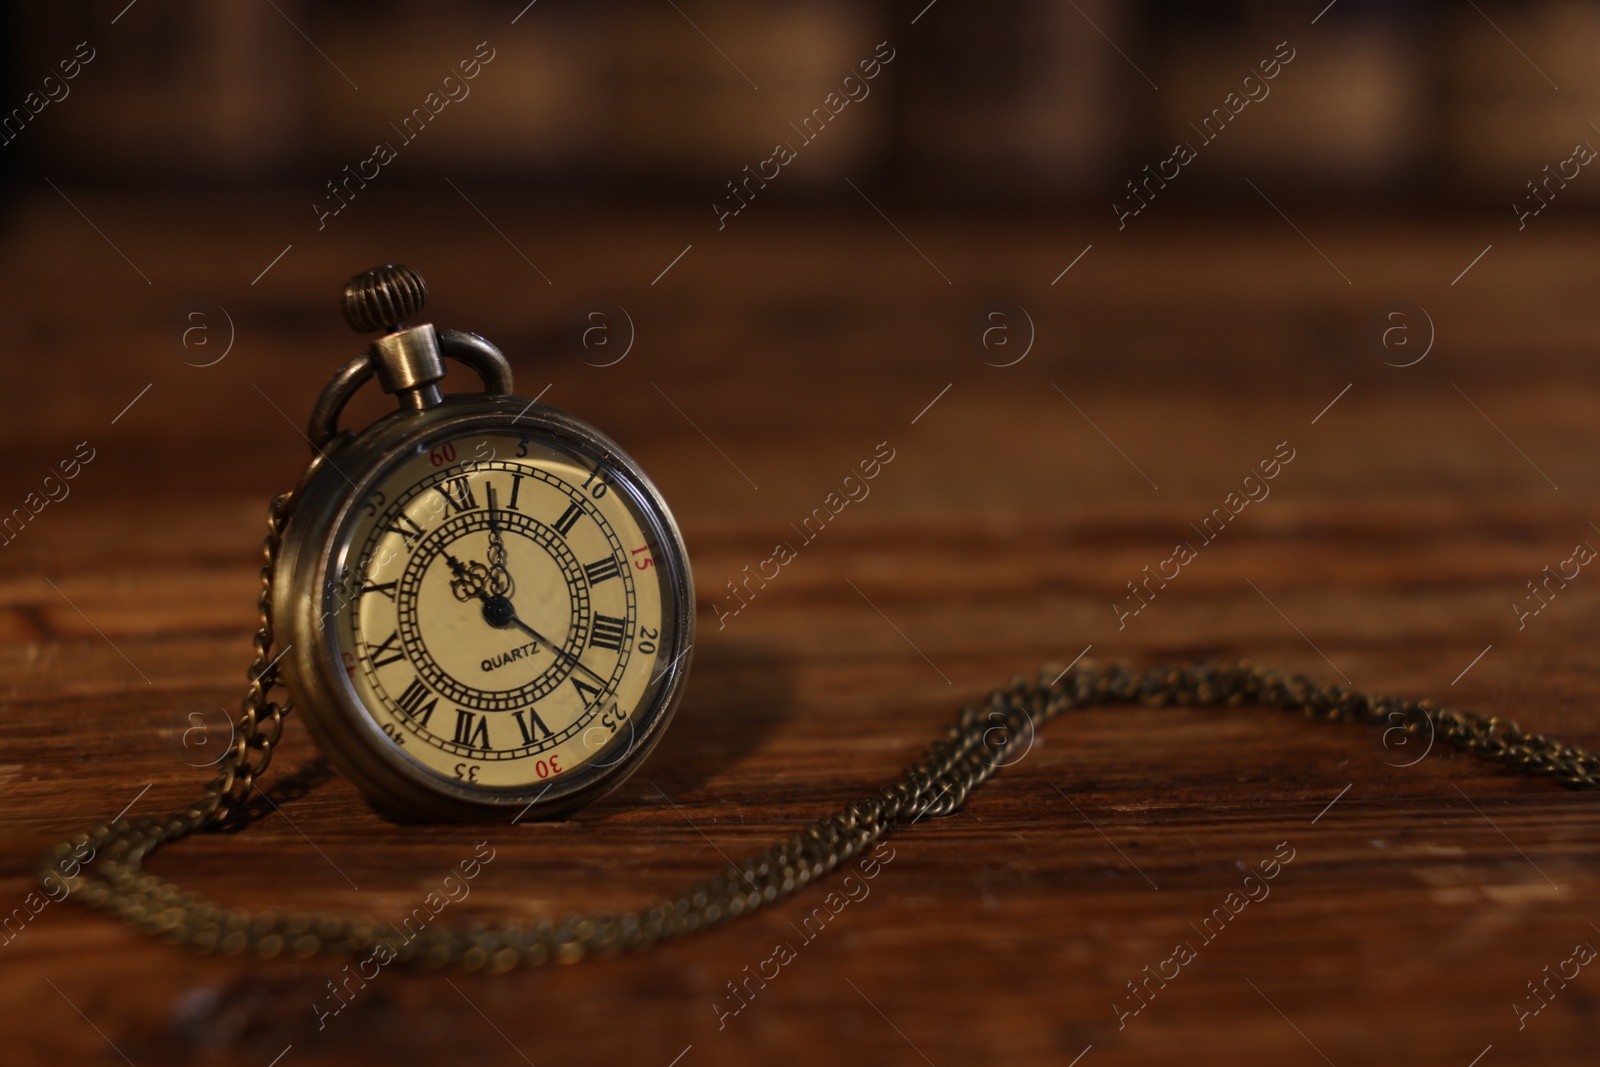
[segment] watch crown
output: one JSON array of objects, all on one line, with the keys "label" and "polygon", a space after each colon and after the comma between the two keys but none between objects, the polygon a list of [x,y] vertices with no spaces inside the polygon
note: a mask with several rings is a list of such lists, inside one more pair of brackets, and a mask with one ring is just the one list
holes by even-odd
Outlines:
[{"label": "watch crown", "polygon": [[391,332],[399,329],[402,321],[418,315],[426,304],[427,288],[422,276],[408,266],[401,264],[386,264],[353,276],[344,286],[341,305],[346,322],[358,333]]}]

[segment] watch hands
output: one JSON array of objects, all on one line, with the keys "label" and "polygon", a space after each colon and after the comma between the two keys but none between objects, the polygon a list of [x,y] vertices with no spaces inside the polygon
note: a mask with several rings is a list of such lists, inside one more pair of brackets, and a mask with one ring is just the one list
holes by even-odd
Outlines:
[{"label": "watch hands", "polygon": [[567,660],[602,684],[606,681],[582,663],[577,656],[567,652],[556,643],[537,631],[521,620],[510,600],[514,587],[506,567],[506,555],[497,518],[497,500],[495,488],[491,485],[487,487],[490,540],[488,559],[491,570],[490,597],[484,599],[484,618],[498,628],[516,626],[536,641],[542,642],[556,655]]},{"label": "watch hands", "polygon": [[492,595],[509,596],[514,592],[514,584],[510,576],[506,563],[506,554],[499,524],[497,520],[497,505],[495,488],[491,484],[487,489],[489,520],[489,549],[487,557],[490,570],[490,582],[488,588]]},{"label": "watch hands", "polygon": [[[507,601],[506,605],[510,612],[509,625],[514,625],[537,641],[542,641],[552,653],[568,661],[575,667],[582,670],[602,685],[609,685],[609,681],[587,667],[575,654],[568,652],[521,620]],[[488,608],[486,604],[486,618]]]},{"label": "watch hands", "polygon": [[465,601],[475,597],[482,602],[482,615],[486,622],[498,630],[514,625],[536,641],[543,642],[554,655],[565,660],[603,685],[609,685],[608,681],[582,663],[578,656],[567,651],[520,619],[508,596],[501,592],[494,592],[493,572],[482,564],[475,561],[464,563],[446,551],[444,556],[455,578],[450,585],[458,600]]},{"label": "watch hands", "polygon": [[444,555],[452,572],[455,576],[451,583],[452,592],[458,600],[463,602],[475,598],[484,598],[491,581],[491,571],[481,563],[476,562],[464,563],[446,551]]}]

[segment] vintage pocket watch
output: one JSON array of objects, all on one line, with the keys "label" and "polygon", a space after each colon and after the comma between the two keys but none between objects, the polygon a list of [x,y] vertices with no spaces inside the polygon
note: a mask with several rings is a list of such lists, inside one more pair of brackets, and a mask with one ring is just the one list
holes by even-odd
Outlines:
[{"label": "vintage pocket watch", "polygon": [[[638,465],[598,429],[569,414],[513,395],[510,366],[496,347],[474,334],[401,323],[421,313],[426,291],[418,273],[391,264],[356,276],[343,291],[344,317],[359,332],[383,331],[367,350],[337,372],[315,403],[308,436],[317,455],[295,492],[272,574],[271,620],[281,643],[286,684],[320,749],[379,807],[416,818],[509,820],[565,813],[615,788],[638,767],[670,723],[688,672],[694,627],[692,573],[679,530],[662,495]],[[337,428],[346,400],[374,376],[399,409],[357,433]],[[449,358],[480,376],[482,391],[442,394]]]},{"label": "vintage pocket watch", "polygon": [[[314,406],[309,435],[316,455],[297,488],[270,503],[255,650],[233,739],[198,800],[170,814],[121,817],[60,842],[41,860],[40,880],[149,933],[201,952],[340,956],[496,971],[615,954],[702,930],[784,899],[923,817],[951,815],[999,769],[1027,757],[1038,729],[1067,710],[1117,703],[1231,706],[1248,702],[1300,712],[1313,721],[1383,726],[1385,747],[1415,741],[1426,756],[1437,739],[1522,773],[1547,776],[1570,788],[1600,788],[1600,756],[1491,716],[1287,678],[1247,661],[1103,668],[1084,660],[1020,677],[963,709],[901,777],[673,896],[634,911],[400,931],[384,917],[226,907],[140,869],[147,854],[165,843],[249,816],[251,794],[273,758],[290,705],[272,699],[273,688],[286,683],[320,748],[381,809],[410,818],[514,822],[568,812],[618,786],[660,740],[682,692],[693,642],[693,588],[687,555],[671,513],[650,480],[608,437],[570,414],[512,396],[509,366],[494,346],[473,334],[400,324],[421,312],[426,289],[416,272],[391,264],[355,277],[344,290],[344,315],[355,329],[383,334],[334,376]],[[400,407],[360,432],[337,429],[349,396],[374,376]],[[442,395],[446,356],[470,366],[482,380],[481,392]]]}]

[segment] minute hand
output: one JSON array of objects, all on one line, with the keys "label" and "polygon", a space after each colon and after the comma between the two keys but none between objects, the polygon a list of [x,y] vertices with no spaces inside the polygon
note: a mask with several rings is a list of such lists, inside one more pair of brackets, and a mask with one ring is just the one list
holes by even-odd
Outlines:
[{"label": "minute hand", "polygon": [[568,652],[533,628],[513,614],[510,620],[510,624],[515,626],[537,641],[543,642],[550,650],[554,654],[568,661],[575,667],[582,670],[603,686],[608,685],[608,680],[603,678],[583,664],[577,656]]}]

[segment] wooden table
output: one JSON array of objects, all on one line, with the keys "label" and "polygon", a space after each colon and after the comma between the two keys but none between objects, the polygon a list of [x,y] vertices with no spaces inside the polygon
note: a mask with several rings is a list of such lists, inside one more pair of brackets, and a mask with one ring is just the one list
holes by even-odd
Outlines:
[{"label": "wooden table", "polygon": [[[1408,226],[1297,218],[1315,248],[1274,216],[1110,229],[1100,218],[952,221],[891,209],[904,238],[874,213],[756,214],[720,233],[697,213],[651,215],[482,195],[492,228],[447,191],[366,197],[318,234],[298,200],[73,195],[86,220],[54,196],[18,205],[1,264],[9,327],[1,508],[17,506],[83,441],[95,457],[0,553],[0,895],[22,907],[39,851],[89,822],[186,804],[205,778],[198,741],[242,691],[265,502],[308,458],[300,427],[322,381],[360,346],[337,317],[335,294],[347,273],[395,257],[424,271],[437,323],[483,332],[511,355],[521,391],[581,414],[617,437],[656,478],[683,524],[699,584],[700,636],[689,695],[665,744],[621,791],[567,822],[479,828],[392,825],[323,768],[297,720],[272,771],[283,806],[243,831],[182,842],[152,868],[231,903],[403,914],[485,840],[497,856],[451,919],[641,906],[893,779],[963,704],[1044,661],[1249,657],[1326,681],[1461,704],[1593,746],[1597,577],[1584,570],[1520,628],[1513,605],[1582,541],[1598,546],[1594,230]],[[807,939],[801,925],[837,883],[646,956],[497,977],[386,972],[319,1029],[317,1011],[337,964],[190,958],[70,902],[49,905],[0,947],[6,1063],[679,1063],[1396,1064],[1592,1063],[1600,971],[1584,968],[1520,1027],[1515,1008],[1582,943],[1600,944],[1593,799],[1394,736],[1261,710],[1110,709],[1071,713],[957,814],[900,833],[868,890]],[[720,627],[713,605],[884,441],[895,458],[767,587]],[[627,309],[637,337],[621,363],[591,367],[569,346],[570,320],[599,301]],[[1208,543],[1195,527],[1285,442],[1295,458]],[[1182,540],[1198,545],[1194,559],[1120,626],[1116,604]],[[1194,954],[1134,1015],[1130,988],[1182,944]],[[730,992],[786,941],[795,955],[732,1015]],[[1276,854],[1270,895],[1202,928]]]}]

